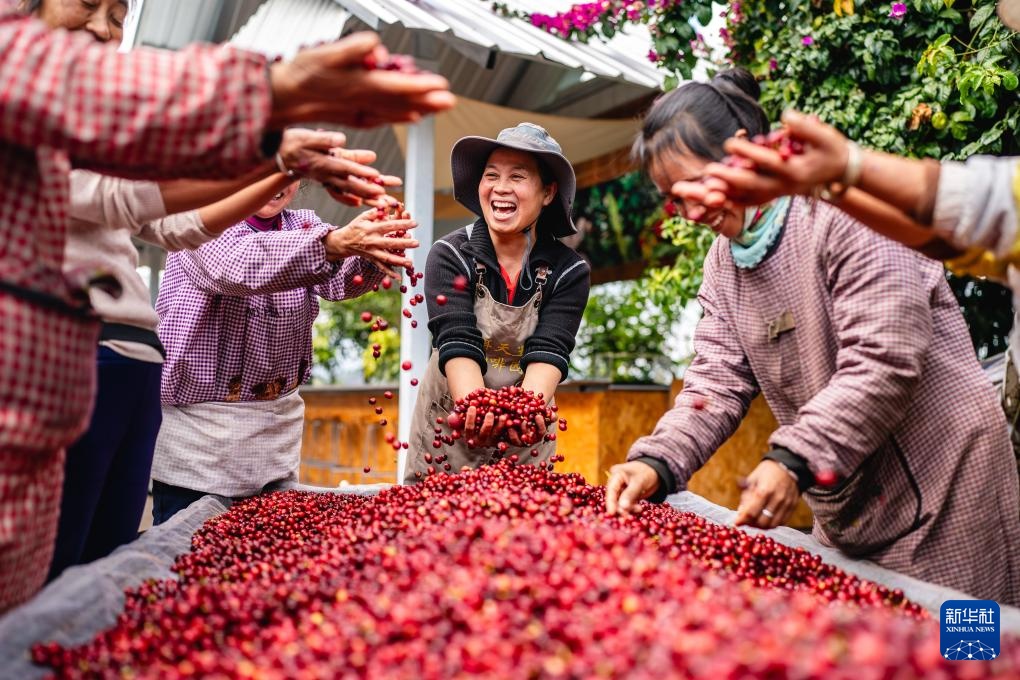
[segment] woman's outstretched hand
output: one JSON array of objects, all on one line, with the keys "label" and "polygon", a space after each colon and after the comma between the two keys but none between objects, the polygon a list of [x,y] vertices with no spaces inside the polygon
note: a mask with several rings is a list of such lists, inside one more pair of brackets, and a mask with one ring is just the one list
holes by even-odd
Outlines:
[{"label": "woman's outstretched hand", "polygon": [[387,235],[399,231],[408,231],[418,225],[412,219],[388,219],[375,221],[376,208],[363,213],[344,227],[333,229],[324,239],[327,260],[336,261],[352,256],[361,257],[369,261],[390,277],[399,280],[400,276],[394,268],[412,266],[411,259],[393,252],[419,247],[419,241],[408,236],[393,238]]},{"label": "woman's outstretched hand", "polygon": [[631,515],[639,512],[640,501],[652,496],[658,489],[660,482],[658,474],[652,467],[641,462],[634,461],[613,466],[610,470],[610,477],[606,485],[606,514],[611,515]]},{"label": "woman's outstretched hand", "polygon": [[385,63],[389,57],[378,36],[370,32],[360,32],[329,44],[301,51],[290,61],[273,64],[270,69],[270,83],[273,99],[270,127],[281,128],[293,123],[308,121],[325,121],[355,127],[366,127],[405,122],[415,122],[423,116],[451,108],[456,101],[445,78],[432,73],[393,71],[365,67],[369,63]]},{"label": "woman's outstretched hand", "polygon": [[844,176],[850,154],[848,140],[836,129],[822,122],[816,117],[789,110],[783,117],[784,129],[791,139],[801,142],[801,151],[793,155],[784,155],[779,150],[760,145],[744,138],[733,137],[725,142],[724,148],[731,156],[731,163],[712,163],[704,168],[704,179],[700,182],[678,182],[671,190],[678,198],[700,202],[711,208],[721,207],[725,202],[743,206],[760,205],[785,195],[810,195],[819,187],[838,181]]},{"label": "woman's outstretched hand", "polygon": [[281,170],[288,170],[301,177],[306,177],[321,183],[334,199],[355,207],[365,204],[378,207],[386,204],[386,188],[401,186],[402,181],[399,177],[384,175],[371,165],[378,158],[374,151],[363,149],[345,149],[347,138],[342,132],[296,128],[288,128],[284,133],[279,151]]}]

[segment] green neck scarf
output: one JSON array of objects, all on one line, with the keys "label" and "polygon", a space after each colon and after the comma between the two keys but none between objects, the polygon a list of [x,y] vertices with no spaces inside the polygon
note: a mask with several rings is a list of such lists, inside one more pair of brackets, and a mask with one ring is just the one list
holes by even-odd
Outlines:
[{"label": "green neck scarf", "polygon": [[738,237],[730,240],[731,253],[736,266],[743,269],[752,269],[762,262],[771,250],[782,230],[790,205],[790,197],[782,197],[757,212]]}]

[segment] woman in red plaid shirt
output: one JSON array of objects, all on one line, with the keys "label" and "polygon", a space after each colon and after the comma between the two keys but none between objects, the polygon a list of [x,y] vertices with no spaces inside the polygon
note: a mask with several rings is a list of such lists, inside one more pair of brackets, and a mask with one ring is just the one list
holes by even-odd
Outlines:
[{"label": "woman in red plaid shirt", "polygon": [[44,24],[23,14],[11,0],[0,0],[0,163],[0,382],[5,386],[0,396],[0,612],[28,598],[42,584],[52,551],[63,472],[64,448],[80,434],[88,419],[94,387],[94,358],[98,328],[75,285],[65,280],[62,269],[68,214],[68,176],[72,165],[141,178],[238,176],[274,156],[280,135],[271,131],[297,121],[322,120],[359,125],[411,120],[454,104],[445,80],[437,76],[365,71],[361,65],[368,54],[384,52],[373,35],[362,35],[302,53],[293,62],[268,65],[263,57],[229,49],[196,46],[177,53],[139,50],[125,56],[81,33],[50,32]]}]

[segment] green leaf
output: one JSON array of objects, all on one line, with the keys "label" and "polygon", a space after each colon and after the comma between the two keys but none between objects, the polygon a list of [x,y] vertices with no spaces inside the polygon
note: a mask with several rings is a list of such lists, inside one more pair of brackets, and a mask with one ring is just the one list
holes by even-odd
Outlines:
[{"label": "green leaf", "polygon": [[707,5],[695,11],[695,17],[700,25],[703,27],[707,27],[712,20],[713,16],[712,7],[711,5]]},{"label": "green leaf", "polygon": [[996,5],[991,3],[977,9],[974,13],[969,23],[969,26],[972,31],[976,30],[995,12]]},{"label": "green leaf", "polygon": [[988,148],[999,141],[1005,128],[1000,124],[998,124],[983,133],[979,139],[963,148],[960,153],[961,157],[965,157],[996,150]]},{"label": "green leaf", "polygon": [[1003,88],[1009,91],[1015,90],[1018,86],[1018,78],[1017,74],[1010,71],[1004,71],[1002,74],[1002,82]]},{"label": "green leaf", "polygon": [[946,46],[952,38],[951,34],[946,33],[941,35],[932,43],[931,47],[935,49],[941,48]]}]

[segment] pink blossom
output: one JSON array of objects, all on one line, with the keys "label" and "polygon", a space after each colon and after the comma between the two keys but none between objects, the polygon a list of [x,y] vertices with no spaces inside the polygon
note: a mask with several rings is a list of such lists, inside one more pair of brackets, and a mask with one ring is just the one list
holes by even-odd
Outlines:
[{"label": "pink blossom", "polygon": [[731,48],[735,45],[732,37],[728,29],[724,28],[720,28],[719,35],[722,40],[724,44],[727,48]]},{"label": "pink blossom", "polygon": [[778,63],[776,59],[772,57],[769,61],[769,70],[772,71],[776,70],[778,67]]},{"label": "pink blossom", "polygon": [[889,13],[889,17],[895,19],[901,19],[905,16],[907,12],[907,8],[905,4],[900,2],[896,2],[891,5],[891,8]]},{"label": "pink blossom", "polygon": [[810,46],[814,44],[814,40],[812,36],[808,35],[802,38],[802,44],[805,46]]},{"label": "pink blossom", "polygon": [[654,63],[658,62],[659,58],[658,54],[654,50],[650,50],[647,55],[648,60]]}]

